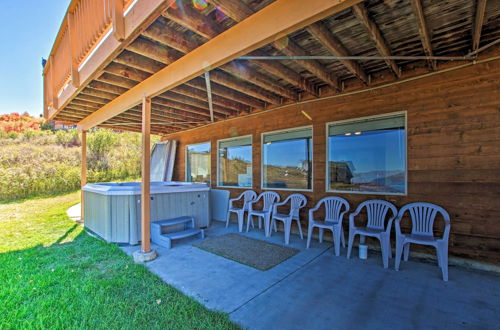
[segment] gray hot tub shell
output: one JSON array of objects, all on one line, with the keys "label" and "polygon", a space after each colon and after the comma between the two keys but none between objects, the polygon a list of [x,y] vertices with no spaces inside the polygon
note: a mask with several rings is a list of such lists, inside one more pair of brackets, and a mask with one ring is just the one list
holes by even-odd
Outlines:
[{"label": "gray hot tub shell", "polygon": [[[121,243],[134,245],[140,243],[141,231],[141,198],[140,194],[141,186],[139,182],[129,182],[125,183],[100,183],[88,184],[83,188],[84,196],[84,221],[85,227],[109,242]],[[195,223],[198,228],[208,226],[210,217],[209,202],[209,188],[206,184],[200,183],[172,182],[151,182],[151,222],[183,216],[191,216],[195,218]]]}]

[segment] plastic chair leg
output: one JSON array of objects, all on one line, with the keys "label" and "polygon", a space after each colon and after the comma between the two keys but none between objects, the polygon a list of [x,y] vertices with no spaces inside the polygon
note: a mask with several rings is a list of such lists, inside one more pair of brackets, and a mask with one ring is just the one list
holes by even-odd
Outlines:
[{"label": "plastic chair leg", "polygon": [[324,228],[323,230],[323,228],[319,228],[319,242],[322,243],[323,239]]},{"label": "plastic chair leg", "polygon": [[410,243],[406,243],[408,244],[405,244],[404,249],[404,261],[407,262],[409,257],[410,245]]},{"label": "plastic chair leg", "polygon": [[384,268],[388,268],[388,264],[389,258],[388,253],[389,255],[387,238],[382,236],[383,237],[380,237],[381,250],[382,256],[383,266]]},{"label": "plastic chair leg", "polygon": [[352,250],[352,248],[355,236],[356,235],[355,232],[350,230],[349,233],[348,247],[347,256],[348,260],[350,258]]},{"label": "plastic chair leg", "polygon": [[339,229],[334,229],[333,231],[334,241],[335,255],[338,256],[340,255],[340,246],[341,234]]},{"label": "plastic chair leg", "polygon": [[396,247],[395,264],[395,270],[398,271],[400,266],[401,258],[403,250],[403,242],[396,240]]},{"label": "plastic chair leg", "polygon": [[250,227],[250,223],[251,221],[253,225],[253,219],[250,213],[249,213],[247,217],[247,227],[246,231],[248,232]]},{"label": "plastic chair leg", "polygon": [[230,219],[230,213],[228,210],[226,217],[226,226],[224,227],[228,228],[229,223]]},{"label": "plastic chair leg", "polygon": [[313,226],[309,225],[308,227],[308,231],[307,240],[306,248],[309,248],[310,246],[311,237],[312,237]]},{"label": "plastic chair leg", "polygon": [[448,246],[444,244],[439,244],[437,248],[438,250],[439,258],[441,261],[441,265],[440,267],[442,271],[443,280],[448,282]]},{"label": "plastic chair leg", "polygon": [[242,232],[243,228],[244,216],[244,212],[238,212],[238,228],[239,232]]},{"label": "plastic chair leg", "polygon": [[305,239],[303,237],[303,234],[301,226],[300,220],[296,220],[297,222],[299,232],[301,239]]},{"label": "plastic chair leg", "polygon": [[342,245],[344,249],[346,247],[345,236],[344,231],[342,225],[340,228],[341,235]]},{"label": "plastic chair leg", "polygon": [[291,220],[289,219],[284,222],[285,241],[285,244],[288,245],[289,243],[290,238],[291,224]]}]

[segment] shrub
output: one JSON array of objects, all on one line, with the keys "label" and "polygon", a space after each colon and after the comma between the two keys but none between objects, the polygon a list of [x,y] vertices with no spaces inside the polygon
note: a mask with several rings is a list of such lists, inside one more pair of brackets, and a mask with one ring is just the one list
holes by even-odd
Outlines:
[{"label": "shrub", "polygon": [[[79,189],[80,183],[81,153],[79,135],[75,130],[53,132],[49,131],[28,130],[21,134],[14,132],[7,133],[0,131],[0,200],[6,200],[59,193]],[[88,169],[87,178],[88,182],[99,182],[133,180],[140,177],[141,165],[141,134],[125,132],[121,133],[103,129],[99,129],[88,133]],[[158,141],[160,137],[152,136],[152,142]]]}]

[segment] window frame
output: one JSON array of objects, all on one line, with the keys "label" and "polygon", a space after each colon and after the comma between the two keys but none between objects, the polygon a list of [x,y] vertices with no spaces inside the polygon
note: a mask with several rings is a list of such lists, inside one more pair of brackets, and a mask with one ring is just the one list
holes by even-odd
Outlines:
[{"label": "window frame", "polygon": [[[216,186],[217,188],[221,188],[242,189],[253,189],[253,182],[254,178],[253,171],[254,160],[253,153],[253,138],[252,134],[247,134],[249,135],[245,135],[234,137],[222,139],[217,140],[217,166],[216,171],[217,169]],[[233,186],[225,186],[220,184],[220,143],[222,142],[240,139],[246,138],[250,137],[250,145],[252,149],[252,158],[251,163],[252,175],[251,186],[247,187]]]},{"label": "window frame", "polygon": [[189,165],[188,158],[188,153],[189,155],[188,148],[191,146],[195,146],[200,145],[207,144],[210,146],[209,155],[210,156],[209,161],[209,171],[210,179],[209,186],[211,186],[212,182],[212,168],[211,164],[212,152],[212,146],[211,141],[206,141],[204,142],[194,143],[186,145],[185,150],[185,182],[196,182],[194,181],[188,181],[188,163]]},{"label": "window frame", "polygon": [[[314,129],[313,125],[305,125],[307,126],[294,127],[290,128],[271,131],[263,132],[261,134],[261,155],[260,174],[261,172],[260,179],[260,184],[261,190],[282,191],[293,191],[314,192]],[[268,188],[264,187],[264,135],[289,131],[293,131],[298,130],[305,129],[310,127],[311,131],[311,189],[304,189],[282,188]]]},{"label": "window frame", "polygon": [[[325,192],[330,193],[355,194],[362,195],[375,195],[408,196],[408,123],[407,111],[405,109],[404,111],[400,111],[370,116],[359,117],[325,123],[326,148],[325,155]],[[388,118],[392,116],[396,116],[399,115],[404,115],[405,135],[405,191],[402,193],[358,191],[347,191],[330,189],[329,158],[329,151],[330,147],[329,138],[329,127],[335,124],[340,124],[359,121],[373,119],[377,119]]]}]

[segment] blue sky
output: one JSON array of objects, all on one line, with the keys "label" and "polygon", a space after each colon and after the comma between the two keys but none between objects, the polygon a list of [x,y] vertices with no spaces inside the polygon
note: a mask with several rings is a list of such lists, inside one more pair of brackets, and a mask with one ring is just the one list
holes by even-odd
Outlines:
[{"label": "blue sky", "polygon": [[69,3],[69,0],[0,0],[0,43],[2,47],[0,54],[0,114],[15,112],[23,112],[27,111],[32,115],[37,116],[42,113],[43,96],[42,91],[42,74],[41,57],[47,58]]},{"label": "blue sky", "polygon": [[341,135],[330,137],[329,149],[330,159],[334,161],[351,161],[355,168],[355,172],[360,173],[372,171],[404,171],[405,165],[405,135],[404,130],[381,130],[377,131],[373,131],[363,132],[360,136],[353,135],[349,136]]}]

